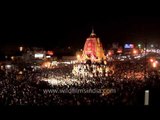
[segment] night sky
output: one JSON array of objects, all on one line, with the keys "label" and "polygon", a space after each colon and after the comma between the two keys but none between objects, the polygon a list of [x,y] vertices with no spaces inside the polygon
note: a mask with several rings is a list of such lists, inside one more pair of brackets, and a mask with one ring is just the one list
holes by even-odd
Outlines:
[{"label": "night sky", "polygon": [[119,42],[120,44],[129,43],[143,43],[146,39],[149,41],[160,41],[160,16],[148,16],[136,15],[138,16],[132,15],[110,14],[103,12],[103,13],[92,11],[94,10],[88,10],[87,12],[79,10],[78,12],[73,10],[66,11],[64,10],[60,11],[60,7],[58,10],[48,11],[41,10],[27,11],[11,11],[7,14],[1,16],[2,20],[0,24],[0,35],[1,47],[8,45],[14,46],[15,45],[24,45],[42,47],[46,48],[65,47],[69,46],[77,48],[82,48],[87,37],[90,35],[92,27],[94,28],[95,32],[101,40],[104,46],[104,47],[114,42]]}]

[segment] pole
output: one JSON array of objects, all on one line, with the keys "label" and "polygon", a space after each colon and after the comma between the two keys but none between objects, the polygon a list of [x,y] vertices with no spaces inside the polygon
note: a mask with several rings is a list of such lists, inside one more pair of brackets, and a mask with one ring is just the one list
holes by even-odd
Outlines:
[{"label": "pole", "polygon": [[144,79],[146,82],[146,74],[147,70],[146,72],[147,64],[147,52],[146,54],[147,48],[147,40],[145,40],[145,63],[144,61],[145,64],[144,69],[145,67],[144,74]]},{"label": "pole", "polygon": [[149,105],[149,90],[145,90],[144,103],[144,105]]}]

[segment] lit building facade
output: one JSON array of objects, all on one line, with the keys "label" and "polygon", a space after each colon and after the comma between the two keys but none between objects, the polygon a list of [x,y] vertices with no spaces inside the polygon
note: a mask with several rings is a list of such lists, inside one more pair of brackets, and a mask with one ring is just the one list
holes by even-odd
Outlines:
[{"label": "lit building facade", "polygon": [[101,61],[106,59],[106,57],[103,49],[102,42],[101,44],[100,40],[96,35],[92,29],[92,33],[91,33],[89,38],[87,38],[85,43],[82,57],[83,60],[91,60],[92,62],[96,62]]}]

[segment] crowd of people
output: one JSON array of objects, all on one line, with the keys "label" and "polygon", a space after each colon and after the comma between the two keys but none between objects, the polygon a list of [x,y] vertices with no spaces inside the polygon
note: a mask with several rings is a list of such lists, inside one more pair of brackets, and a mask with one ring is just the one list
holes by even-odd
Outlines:
[{"label": "crowd of people", "polygon": [[145,72],[148,70],[146,66],[144,65],[144,61],[136,60],[138,61],[127,61],[123,62],[119,61],[109,62],[106,64],[99,63],[88,65],[90,64],[79,63],[81,64],[75,64],[73,67],[73,68],[72,72],[74,76],[85,78],[102,77],[111,77],[115,79],[125,80],[126,79],[131,79],[144,80],[146,76],[147,78],[148,76],[148,72]]},{"label": "crowd of people", "polygon": [[[19,105],[44,106],[55,105],[61,106],[65,105],[69,106],[90,105],[143,105],[144,99],[144,90],[147,89],[159,91],[160,87],[160,76],[158,70],[148,70],[144,64],[144,60],[138,60],[136,61],[131,61],[127,62],[123,61],[115,62],[110,62],[105,65],[103,64],[86,64],[66,65],[62,65],[53,69],[39,69],[34,71],[32,70],[26,70],[22,73],[18,75],[16,71],[7,72],[7,70],[0,70],[0,104],[3,105],[12,105],[10,106]],[[93,92],[87,93],[83,92],[81,93],[73,92],[63,93],[48,91],[45,90],[57,90],[57,91],[69,89],[81,89],[85,90],[92,89],[101,90],[103,91],[92,93]],[[79,69],[84,70],[85,75],[81,74],[80,76],[76,75],[80,73],[75,73],[75,69]],[[60,81],[59,84],[52,84],[50,81],[54,80]],[[92,74],[95,68],[97,70],[95,75],[90,76],[90,71]],[[102,72],[101,74],[101,69],[103,71],[108,68],[108,71],[106,71],[107,75]],[[47,83],[44,79],[49,80]],[[101,68],[106,68],[104,70]],[[158,102],[159,99],[156,98]]]},{"label": "crowd of people", "polygon": [[92,65],[87,64],[83,64],[83,63],[81,64],[75,64],[73,67],[72,73],[76,76],[85,77],[102,77],[106,76],[106,77],[114,73],[113,67],[115,66],[109,66],[106,64],[96,63],[90,64]]}]

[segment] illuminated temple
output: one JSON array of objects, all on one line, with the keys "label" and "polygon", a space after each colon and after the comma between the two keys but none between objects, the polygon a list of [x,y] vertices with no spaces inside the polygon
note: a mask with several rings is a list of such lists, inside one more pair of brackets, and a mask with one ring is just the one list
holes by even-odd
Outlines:
[{"label": "illuminated temple", "polygon": [[106,59],[103,48],[102,43],[101,43],[99,38],[98,38],[94,32],[93,28],[92,30],[92,33],[90,35],[86,40],[83,51],[82,59],[85,60],[91,60],[93,62],[98,62],[102,60],[105,60]]}]

